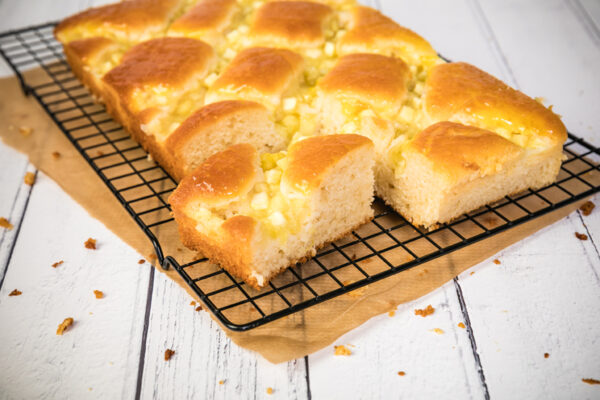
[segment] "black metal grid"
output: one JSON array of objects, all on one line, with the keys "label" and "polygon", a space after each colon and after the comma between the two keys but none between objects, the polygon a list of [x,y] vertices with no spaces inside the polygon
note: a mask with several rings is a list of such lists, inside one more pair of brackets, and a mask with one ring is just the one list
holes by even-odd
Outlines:
[{"label": "black metal grid", "polygon": [[86,160],[143,230],[154,246],[157,258],[163,268],[174,267],[181,276],[223,325],[233,330],[248,330],[343,294],[353,295],[354,291],[374,282],[462,248],[600,191],[600,150],[571,134],[564,148],[566,159],[556,183],[538,190],[531,190],[512,196],[463,216],[457,220],[428,231],[413,226],[397,213],[377,202],[375,218],[347,237],[324,248],[308,263],[288,269],[261,291],[256,291],[204,259],[180,262],[183,257],[164,254],[177,254],[181,249],[165,249],[164,243],[158,239],[177,234],[166,199],[177,183],[159,166],[150,160],[147,154],[105,111],[74,76],[64,58],[61,46],[52,36],[53,23],[0,33],[0,53],[16,74],[25,93],[34,97]]}]

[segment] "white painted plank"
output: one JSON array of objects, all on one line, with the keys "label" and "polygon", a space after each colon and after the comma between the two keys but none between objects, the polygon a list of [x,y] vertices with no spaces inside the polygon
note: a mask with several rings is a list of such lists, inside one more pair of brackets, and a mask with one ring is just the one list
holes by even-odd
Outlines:
[{"label": "white painted plank", "polygon": [[[585,399],[598,398],[598,388],[582,383],[581,378],[598,378],[600,367],[597,351],[600,345],[600,314],[593,312],[600,304],[600,261],[589,242],[580,242],[573,235],[574,231],[583,231],[577,215],[573,214],[567,220],[553,225],[539,234],[517,244],[496,256],[503,263],[497,266],[490,261],[483,264],[474,275],[460,277],[487,382],[492,398],[512,398],[517,391],[519,398],[572,399]],[[544,353],[549,353],[549,358],[544,358]]]},{"label": "white painted plank", "polygon": [[[138,265],[139,255],[119,240],[99,222],[93,219],[52,181],[41,173],[33,189],[29,205],[0,294],[0,371],[0,393],[7,398],[54,398],[77,399],[84,397],[101,398],[133,398],[135,389],[149,273],[149,265]],[[68,317],[74,318],[76,324],[63,336],[56,336],[57,325]],[[97,238],[97,251],[84,249],[83,243],[89,237]],[[97,300],[92,290],[102,290],[106,298]],[[22,290],[22,295],[11,297],[7,295],[14,289]],[[65,263],[53,269],[51,264],[63,259]]]},{"label": "white painted plank", "polygon": [[[449,282],[441,288],[416,301],[399,306],[393,318],[384,314],[371,320],[337,340],[336,345],[344,344],[353,352],[351,356],[335,356],[333,345],[309,356],[311,391],[314,399],[385,398],[427,399],[436,398],[483,399],[484,393],[475,365],[467,331],[457,326],[459,322],[464,322],[453,284]],[[414,309],[423,309],[430,304],[435,308],[434,314],[424,317],[414,315]],[[446,332],[441,334],[433,332],[436,327]],[[398,371],[405,371],[405,376],[399,376]]]},{"label": "white painted plank", "polygon": [[[142,399],[235,399],[261,398],[286,399],[307,399],[308,395],[304,359],[273,365],[258,355],[235,345],[209,316],[203,311],[196,312],[194,307],[190,305],[191,297],[163,274],[156,273],[152,301],[152,312],[149,321],[146,352],[141,394]],[[163,359],[166,348],[175,350],[175,354],[168,362]],[[266,391],[269,386],[273,389],[273,394],[268,397]]]}]

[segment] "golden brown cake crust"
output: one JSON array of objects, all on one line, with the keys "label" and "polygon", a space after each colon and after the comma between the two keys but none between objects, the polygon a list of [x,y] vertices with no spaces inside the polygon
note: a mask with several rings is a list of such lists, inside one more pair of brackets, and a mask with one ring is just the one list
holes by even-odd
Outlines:
[{"label": "golden brown cake crust", "polygon": [[291,82],[300,73],[303,61],[302,56],[289,50],[260,47],[256,47],[241,51],[228,66],[212,87],[211,91],[230,88],[251,88],[266,95],[279,94],[287,88]]},{"label": "golden brown cake crust", "polygon": [[145,30],[150,27],[155,27],[160,30],[161,27],[166,26],[169,17],[180,7],[182,2],[179,0],[129,0],[94,8],[91,8],[67,18],[60,22],[56,27],[54,31],[56,37],[63,42],[74,39],[69,37],[72,31],[85,26],[92,32],[97,29],[112,29],[124,32],[138,31]]},{"label": "golden brown cake crust", "polygon": [[340,46],[344,53],[349,52],[343,50],[346,48],[352,49],[356,46],[362,46],[375,50],[381,47],[386,47],[393,43],[400,45],[409,45],[419,52],[427,55],[436,56],[436,52],[427,41],[417,34],[409,29],[401,26],[391,19],[372,8],[363,6],[357,6],[352,10],[353,21],[350,29],[340,41]]},{"label": "golden brown cake crust", "polygon": [[175,31],[179,32],[192,33],[196,31],[200,31],[222,29],[228,24],[236,9],[236,0],[201,0],[198,4],[191,8],[188,12],[178,19],[170,26],[169,31]]},{"label": "golden brown cake crust", "polygon": [[184,38],[165,37],[147,41],[133,47],[124,55],[121,63],[105,75],[103,79],[105,83],[111,86],[119,95],[124,103],[127,104],[133,91],[148,86],[181,87],[194,75],[205,75],[215,57],[213,49],[207,44],[196,39]]},{"label": "golden brown cake crust", "polygon": [[192,200],[196,200],[206,204],[213,204],[234,199],[248,192],[251,188],[256,178],[258,163],[258,153],[252,145],[246,144],[239,144],[230,147],[210,157],[196,170],[181,181],[177,189],[169,199],[174,208],[182,208]]},{"label": "golden brown cake crust", "polygon": [[370,139],[360,135],[349,134],[345,135],[332,135],[312,137],[305,139],[290,146],[288,152],[289,166],[284,172],[282,180],[288,184],[301,190],[308,191],[317,187],[321,184],[323,177],[327,171],[341,159],[349,153],[363,146],[374,146]]},{"label": "golden brown cake crust", "polygon": [[486,175],[495,173],[509,162],[523,155],[524,150],[506,139],[490,131],[456,123],[448,122],[441,122],[430,126],[418,134],[407,147],[407,151],[416,151],[422,154],[430,160],[435,170],[450,177],[458,177],[468,174]]},{"label": "golden brown cake crust", "polygon": [[284,37],[290,41],[311,42],[321,42],[324,40],[323,25],[326,18],[332,14],[333,10],[326,5],[312,2],[302,1],[274,1],[264,5],[258,10],[251,28],[251,34],[256,36],[279,37]]},{"label": "golden brown cake crust", "polygon": [[548,139],[555,145],[562,145],[566,139],[566,129],[559,117],[541,104],[522,93],[514,89],[487,73],[467,63],[458,62],[438,65],[432,69],[426,85],[424,103],[426,112],[433,121],[454,120],[481,126],[488,128],[509,127],[516,129],[523,127],[534,130],[535,134]]},{"label": "golden brown cake crust", "polygon": [[320,88],[326,93],[340,93],[346,96],[366,101],[377,107],[387,107],[392,106],[397,109],[402,103],[407,91],[407,83],[410,73],[407,65],[400,59],[374,54],[350,54],[340,58],[336,65],[319,83]]}]

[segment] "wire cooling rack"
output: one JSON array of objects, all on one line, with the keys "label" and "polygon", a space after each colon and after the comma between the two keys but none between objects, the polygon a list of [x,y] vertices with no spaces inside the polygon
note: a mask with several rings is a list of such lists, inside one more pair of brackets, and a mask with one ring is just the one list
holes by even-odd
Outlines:
[{"label": "wire cooling rack", "polygon": [[457,250],[600,191],[600,151],[571,133],[564,147],[566,158],[556,183],[538,190],[529,190],[502,200],[463,216],[454,222],[426,231],[412,225],[392,210],[376,201],[374,219],[347,237],[324,248],[309,262],[287,270],[261,291],[254,290],[205,259],[196,259],[176,244],[176,226],[166,199],[177,183],[158,165],[151,161],[145,151],[105,111],[74,76],[64,58],[61,45],[53,39],[53,23],[0,33],[0,53],[16,74],[25,93],[34,97],[104,182],[153,243],[159,263],[166,269],[173,267],[223,325],[233,330],[248,330],[343,294],[355,295],[366,285]]}]

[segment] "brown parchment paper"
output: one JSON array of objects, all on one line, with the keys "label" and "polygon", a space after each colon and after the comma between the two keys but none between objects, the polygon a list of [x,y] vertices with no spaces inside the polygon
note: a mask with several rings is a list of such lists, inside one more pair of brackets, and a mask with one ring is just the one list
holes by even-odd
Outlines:
[{"label": "brown parchment paper", "polygon": [[[335,339],[375,316],[391,310],[399,304],[416,299],[439,287],[462,272],[510,245],[565,216],[577,208],[579,204],[574,204],[430,262],[369,285],[360,296],[343,295],[305,310],[246,332],[234,332],[224,328],[226,334],[238,345],[257,352],[273,363],[279,363],[307,355],[333,343]],[[26,154],[34,165],[54,180],[95,218],[101,221],[124,241],[146,257],[153,253],[153,247],[143,232],[74,147],[32,97],[24,97],[15,78],[0,79],[0,134],[3,141],[10,146]],[[175,232],[166,230],[157,233],[168,255],[183,251]],[[174,270],[157,269],[176,282],[193,297],[196,296]],[[18,132],[23,125],[34,130],[27,138]],[[60,158],[54,158],[52,152],[60,152]]]}]

